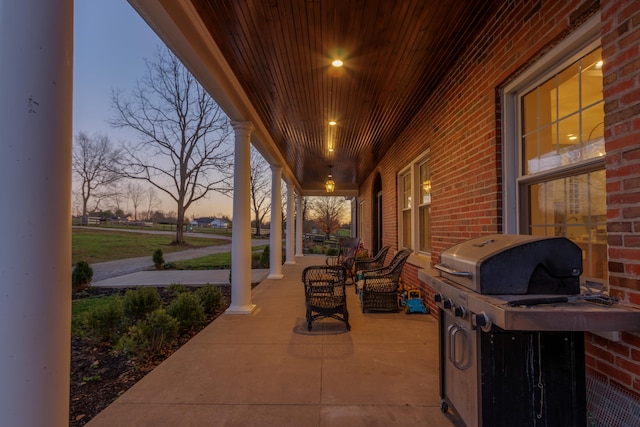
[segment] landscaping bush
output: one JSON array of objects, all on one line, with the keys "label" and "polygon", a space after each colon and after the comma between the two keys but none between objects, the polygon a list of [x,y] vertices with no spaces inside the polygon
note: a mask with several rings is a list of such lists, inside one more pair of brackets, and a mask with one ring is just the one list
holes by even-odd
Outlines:
[{"label": "landscaping bush", "polygon": [[141,359],[150,359],[155,355],[161,353],[166,349],[171,347],[173,342],[178,335],[179,328],[179,324],[177,320],[166,312],[164,308],[159,308],[148,315],[146,319],[138,321],[136,325],[131,326],[123,340],[123,346],[126,351],[132,353],[137,357]]},{"label": "landscaping bush", "polygon": [[203,308],[198,297],[191,293],[181,293],[169,306],[166,312],[178,320],[180,332],[184,332],[190,330],[191,328],[200,324],[204,321],[205,317]]},{"label": "landscaping bush", "polygon": [[269,268],[270,262],[270,247],[268,244],[264,249],[260,260],[260,264],[261,268]]},{"label": "landscaping bush", "polygon": [[122,301],[119,297],[115,297],[108,305],[96,307],[88,313],[85,320],[85,324],[87,329],[87,336],[97,343],[107,343],[114,344],[117,342],[122,331],[126,328],[127,324],[124,314]]},{"label": "landscaping bush", "polygon": [[163,253],[161,249],[157,249],[153,254],[152,257],[153,263],[156,269],[161,269],[163,266],[165,262],[163,257]]},{"label": "landscaping bush", "polygon": [[339,249],[335,248],[328,248],[326,252],[326,255],[329,256],[337,256],[339,253]]},{"label": "landscaping bush", "polygon": [[223,299],[223,295],[220,289],[211,285],[207,285],[199,288],[194,293],[198,298],[206,314],[212,314],[218,310],[222,305]]},{"label": "landscaping bush", "polygon": [[81,291],[87,288],[91,282],[93,275],[93,270],[86,261],[79,261],[73,270],[72,275],[72,289],[75,291]]},{"label": "landscaping bush", "polygon": [[186,292],[188,292],[188,288],[184,285],[177,283],[173,283],[168,286],[168,290],[172,295],[176,297],[180,294]]},{"label": "landscaping bush", "polygon": [[139,288],[127,290],[123,303],[124,312],[127,317],[133,321],[144,319],[147,315],[162,306],[162,300],[156,288],[152,287],[139,287]]}]

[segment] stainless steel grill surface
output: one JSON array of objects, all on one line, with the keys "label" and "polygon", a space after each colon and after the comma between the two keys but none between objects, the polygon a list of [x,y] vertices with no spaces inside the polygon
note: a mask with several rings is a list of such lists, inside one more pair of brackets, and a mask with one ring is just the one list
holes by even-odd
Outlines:
[{"label": "stainless steel grill surface", "polygon": [[436,291],[434,299],[438,308],[439,322],[441,407],[444,412],[451,410],[465,426],[584,426],[586,422],[584,359],[584,331],[640,331],[640,310],[617,303],[615,299],[601,298],[607,304],[596,304],[580,293],[580,276],[582,272],[582,250],[566,238],[546,238],[517,235],[492,235],[463,242],[442,252],[436,270],[419,270],[418,277]]},{"label": "stainless steel grill surface", "polygon": [[481,294],[521,294],[534,293],[557,294],[577,294],[580,288],[579,278],[582,272],[582,251],[576,244],[565,238],[549,238],[532,236],[503,234],[487,236],[466,241],[450,248],[443,252],[440,257],[441,262],[434,267],[441,272],[442,276]]}]

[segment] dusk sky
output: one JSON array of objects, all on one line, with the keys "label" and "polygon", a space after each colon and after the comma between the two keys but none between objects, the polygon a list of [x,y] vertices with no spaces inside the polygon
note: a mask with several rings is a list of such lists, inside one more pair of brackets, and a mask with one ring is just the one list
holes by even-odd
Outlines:
[{"label": "dusk sky", "polygon": [[[161,41],[126,0],[76,0],[74,22],[74,84],[73,107],[73,138],[82,130],[90,135],[101,133],[109,136],[112,142],[135,138],[134,134],[111,128],[107,122],[112,116],[110,101],[112,89],[123,89],[128,95],[137,82],[146,72],[144,59],[152,59],[158,47],[164,45]],[[187,216],[216,216],[220,214],[231,216],[232,212],[231,198],[212,193],[209,200],[192,207],[187,211]],[[164,198],[160,209],[166,212],[177,210],[173,202]]]}]

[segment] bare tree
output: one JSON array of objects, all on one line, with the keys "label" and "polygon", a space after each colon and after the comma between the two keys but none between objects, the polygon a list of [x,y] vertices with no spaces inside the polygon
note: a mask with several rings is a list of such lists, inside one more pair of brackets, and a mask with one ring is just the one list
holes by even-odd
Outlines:
[{"label": "bare tree", "polygon": [[[104,135],[98,135],[91,137],[85,132],[79,132],[75,139],[72,157],[72,168],[77,182],[80,187],[81,208],[82,216],[86,217],[90,210],[97,210],[101,201],[116,194],[115,183],[123,176],[116,170],[121,154],[119,150],[112,148],[109,138]],[[88,208],[90,200],[93,205],[92,209]]]},{"label": "bare tree", "polygon": [[177,224],[174,244],[184,244],[183,229],[186,211],[192,203],[203,198],[212,190],[225,194],[231,191],[232,155],[230,140],[232,132],[229,120],[220,108],[173,54],[167,48],[157,51],[153,61],[147,61],[147,73],[137,84],[130,97],[126,98],[120,91],[112,91],[112,104],[117,114],[111,123],[114,127],[132,129],[139,134],[138,143],[124,143],[123,147],[127,155],[123,157],[122,167],[127,177],[146,181],[175,201],[177,210]]},{"label": "bare tree", "polygon": [[255,148],[251,147],[250,180],[250,193],[253,213],[255,218],[256,236],[261,236],[261,226],[265,217],[269,212],[271,208],[270,189],[271,181],[269,171],[269,165]]},{"label": "bare tree", "polygon": [[138,219],[138,209],[141,205],[144,195],[144,190],[143,186],[136,182],[132,182],[127,185],[127,192],[130,199],[132,203],[134,211],[134,220],[137,221]]},{"label": "bare tree", "polygon": [[147,205],[146,220],[152,220],[153,215],[154,211],[161,207],[161,201],[156,192],[154,186],[149,186],[147,189]]},{"label": "bare tree", "polygon": [[345,219],[348,212],[348,205],[344,198],[338,197],[316,197],[309,200],[307,207],[311,216],[321,231],[328,235],[336,232]]}]

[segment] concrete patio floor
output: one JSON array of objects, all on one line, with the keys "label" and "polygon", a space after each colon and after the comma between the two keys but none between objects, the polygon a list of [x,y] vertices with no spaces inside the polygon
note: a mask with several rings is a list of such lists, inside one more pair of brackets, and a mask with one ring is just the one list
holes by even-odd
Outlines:
[{"label": "concrete patio floor", "polygon": [[284,280],[265,279],[252,292],[252,302],[258,306],[252,315],[222,315],[87,424],[91,427],[136,426],[350,426],[410,426],[447,427],[456,425],[449,415],[441,412],[439,406],[438,353],[437,322],[430,315],[395,313],[362,313],[352,285],[347,288],[351,331],[346,330],[344,323],[331,319],[314,322],[312,331],[307,331],[303,291],[300,280],[304,266],[324,263],[324,256],[296,257],[296,264],[283,266]]}]

